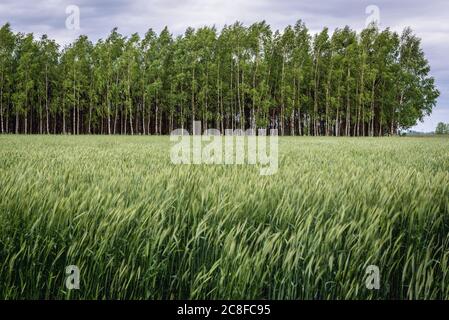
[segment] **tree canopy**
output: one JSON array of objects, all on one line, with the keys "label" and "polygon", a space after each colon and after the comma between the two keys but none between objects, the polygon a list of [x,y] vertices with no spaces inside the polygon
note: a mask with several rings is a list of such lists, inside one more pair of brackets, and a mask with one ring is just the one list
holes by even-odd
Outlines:
[{"label": "tree canopy", "polygon": [[204,128],[231,129],[277,128],[281,135],[373,136],[394,135],[401,129],[410,128],[432,112],[439,94],[418,37],[407,27],[401,35],[388,29],[380,30],[373,24],[359,33],[346,27],[331,32],[326,28],[313,36],[301,20],[281,31],[274,31],[263,21],[246,26],[239,22],[225,26],[220,32],[214,27],[188,28],[183,35],[175,36],[165,27],[159,34],[150,29],[142,38],[138,33],[123,37],[115,27],[106,39],[101,39],[94,44],[84,35],[63,48],[46,36],[37,39],[31,34],[13,33],[8,23],[0,28],[0,115],[2,133],[141,134],[167,134],[176,128],[191,129],[194,120],[201,120]]}]

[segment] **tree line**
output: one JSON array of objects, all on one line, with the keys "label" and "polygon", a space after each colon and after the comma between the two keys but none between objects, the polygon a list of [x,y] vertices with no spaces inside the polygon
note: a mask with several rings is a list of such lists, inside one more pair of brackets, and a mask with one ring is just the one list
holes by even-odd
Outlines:
[{"label": "tree line", "polygon": [[215,27],[188,28],[183,35],[173,36],[166,27],[158,35],[150,28],[143,38],[136,33],[129,36],[122,36],[115,27],[107,38],[93,43],[84,35],[63,48],[45,35],[36,40],[33,34],[13,33],[8,22],[0,28],[0,116],[2,133],[79,134],[167,134],[178,128],[191,130],[194,119],[202,121],[204,128],[237,129],[277,128],[282,135],[371,136],[395,135],[402,129],[410,128],[425,116],[430,114],[439,95],[419,40],[408,27],[401,34],[372,25],[358,33],[348,27],[339,28],[331,32],[326,28],[313,36],[301,20],[281,31],[273,31],[265,21],[246,26],[239,22],[225,26],[219,33]]}]

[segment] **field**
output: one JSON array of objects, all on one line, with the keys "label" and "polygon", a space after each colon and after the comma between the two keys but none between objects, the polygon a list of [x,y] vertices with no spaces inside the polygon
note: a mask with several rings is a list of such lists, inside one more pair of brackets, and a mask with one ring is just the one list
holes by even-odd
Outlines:
[{"label": "field", "polygon": [[[0,136],[0,298],[91,299],[257,299],[449,299],[449,138],[280,138],[279,170],[274,176],[260,176],[257,167],[245,165],[173,165],[170,161],[170,143],[167,137],[44,136]],[[76,264],[80,270],[80,290],[68,290],[65,285],[66,278],[65,267]],[[379,266],[381,288],[372,291],[366,287],[366,270],[369,265]]]}]

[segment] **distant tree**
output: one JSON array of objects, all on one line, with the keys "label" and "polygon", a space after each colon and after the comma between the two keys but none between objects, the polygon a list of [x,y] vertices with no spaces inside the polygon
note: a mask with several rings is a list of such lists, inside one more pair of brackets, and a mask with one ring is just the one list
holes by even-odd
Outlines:
[{"label": "distant tree", "polygon": [[[38,68],[40,73],[38,81],[39,99],[39,134],[44,132],[42,121],[43,119],[42,112],[45,108],[45,116],[46,121],[45,130],[46,135],[50,133],[50,107],[53,103],[53,99],[56,98],[57,90],[56,92],[57,84],[57,70],[59,54],[59,47],[54,40],[48,39],[47,35],[43,35],[38,44],[39,54]],[[46,107],[43,108],[42,104]]]},{"label": "distant tree", "polygon": [[1,133],[8,132],[8,117],[12,102],[13,84],[13,76],[14,58],[13,54],[16,40],[15,36],[12,32],[9,24],[8,23],[0,28],[0,121]]},{"label": "distant tree", "polygon": [[[33,40],[33,35],[29,34],[25,35],[19,34],[17,39],[18,43],[17,52],[17,66],[14,73],[15,91],[13,95],[14,110],[15,116],[15,133],[19,133],[20,131],[26,134],[32,130],[32,117],[30,117],[33,113],[34,98],[36,94],[35,90],[37,70],[37,48],[36,44]],[[20,119],[23,119],[22,131],[20,129]]]},{"label": "distant tree", "polygon": [[439,122],[437,125],[435,132],[438,135],[449,134],[449,122],[448,124],[442,123],[444,122]]}]

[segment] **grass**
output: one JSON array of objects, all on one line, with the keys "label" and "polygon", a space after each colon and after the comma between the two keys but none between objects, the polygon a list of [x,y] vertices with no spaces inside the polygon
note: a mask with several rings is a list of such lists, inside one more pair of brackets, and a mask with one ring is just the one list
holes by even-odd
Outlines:
[{"label": "grass", "polygon": [[[88,137],[0,136],[0,298],[53,299],[304,299],[449,299],[449,138],[280,138],[279,171],[274,176],[261,176],[255,166],[171,165],[169,155],[169,137]],[[368,290],[365,285],[366,269],[370,265],[378,265],[381,277],[379,290]],[[81,270],[79,290],[67,290],[65,268],[76,264]]]}]

